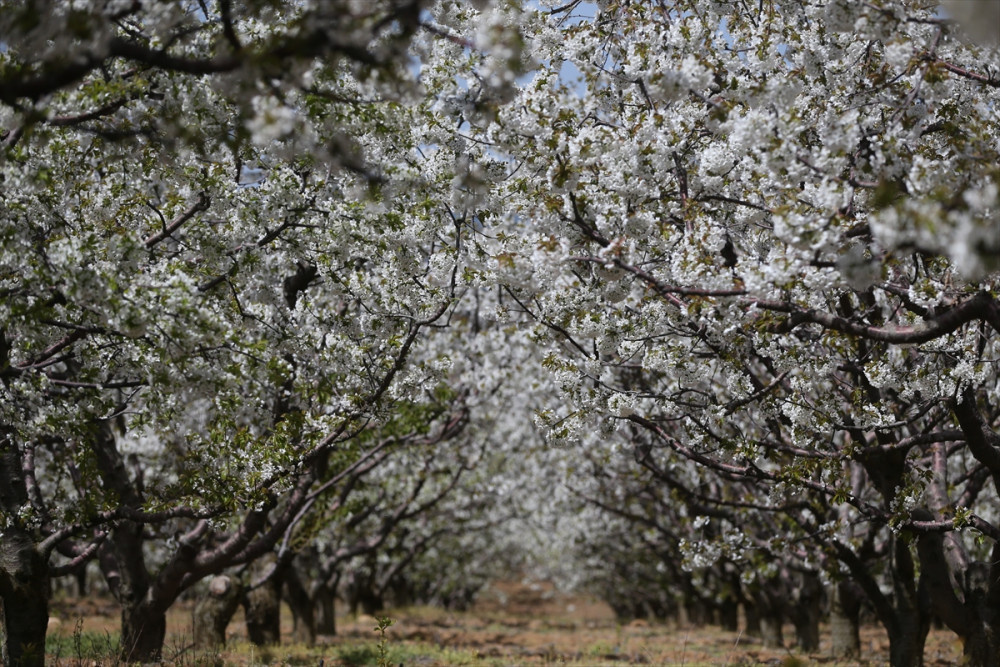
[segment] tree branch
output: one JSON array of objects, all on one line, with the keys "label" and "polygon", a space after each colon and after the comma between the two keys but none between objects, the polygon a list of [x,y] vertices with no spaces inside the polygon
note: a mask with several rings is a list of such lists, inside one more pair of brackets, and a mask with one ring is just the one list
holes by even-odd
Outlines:
[{"label": "tree branch", "polygon": [[788,333],[803,324],[815,323],[829,329],[871,340],[897,344],[917,344],[930,341],[953,332],[966,323],[978,319],[984,319],[996,326],[996,302],[988,292],[980,291],[975,296],[937,316],[922,326],[887,328],[863,325],[833,314],[813,309],[802,309],[790,303],[759,300],[751,301],[761,309],[791,313],[790,317],[772,328],[773,332]]},{"label": "tree branch", "polygon": [[160,231],[151,235],[145,239],[144,244],[147,249],[151,249],[170,236],[186,222],[189,220],[198,212],[207,210],[210,204],[210,198],[203,192],[198,195],[198,199]]}]

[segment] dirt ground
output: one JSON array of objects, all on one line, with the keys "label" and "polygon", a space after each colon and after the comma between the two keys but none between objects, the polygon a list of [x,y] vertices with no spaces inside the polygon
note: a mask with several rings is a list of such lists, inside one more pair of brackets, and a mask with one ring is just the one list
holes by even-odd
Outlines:
[{"label": "dirt ground", "polygon": [[[738,633],[723,632],[715,628],[688,628],[642,621],[619,624],[608,606],[591,598],[561,594],[545,583],[507,582],[492,585],[467,614],[424,607],[386,611],[395,622],[386,632],[385,644],[394,649],[393,667],[397,660],[406,667],[430,667],[434,665],[486,665],[493,667],[540,664],[562,664],[579,666],[618,665],[782,665],[786,667],[815,664],[846,666],[888,664],[888,641],[882,628],[871,624],[862,630],[862,657],[856,661],[834,660],[830,655],[829,638],[825,638],[817,654],[803,655],[790,647],[795,636],[791,625],[785,629],[787,649],[764,649],[757,640]],[[316,665],[323,658],[325,666],[378,664],[370,648],[368,653],[351,652],[351,646],[375,646],[374,617],[339,617],[337,636],[321,636],[316,647],[298,650],[294,646],[262,651],[248,644],[240,613],[229,626],[229,648],[212,662],[224,664],[257,665],[261,664]],[[55,604],[51,633],[64,635],[76,632],[110,636],[118,630],[118,610],[113,600],[65,600]],[[164,657],[171,664],[206,664],[187,649],[191,633],[190,605],[180,603],[168,618],[168,636]],[[961,646],[953,634],[945,630],[932,630],[925,654],[925,665],[936,667],[960,664]],[[291,643],[292,621],[286,608],[283,618],[284,643]],[[108,664],[100,659],[86,662],[87,667]],[[62,659],[54,661],[63,666],[79,664]]]}]

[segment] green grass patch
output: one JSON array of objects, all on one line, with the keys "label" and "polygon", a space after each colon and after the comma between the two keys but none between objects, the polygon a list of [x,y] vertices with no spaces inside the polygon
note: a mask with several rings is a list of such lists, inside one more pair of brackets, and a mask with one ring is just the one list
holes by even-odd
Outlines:
[{"label": "green grass patch", "polygon": [[120,633],[107,631],[102,633],[92,632],[83,632],[79,624],[72,634],[67,634],[48,632],[46,636],[46,653],[50,660],[57,664],[62,660],[83,661],[96,661],[100,663],[105,663],[109,660],[114,660],[118,654],[120,645]]},{"label": "green grass patch", "polygon": [[380,655],[378,643],[353,644],[325,647],[325,663],[346,667],[377,667],[381,664],[396,665],[426,664],[443,665],[472,665],[485,664],[475,651],[435,647],[427,644],[406,643],[392,643],[385,647],[384,659]]}]

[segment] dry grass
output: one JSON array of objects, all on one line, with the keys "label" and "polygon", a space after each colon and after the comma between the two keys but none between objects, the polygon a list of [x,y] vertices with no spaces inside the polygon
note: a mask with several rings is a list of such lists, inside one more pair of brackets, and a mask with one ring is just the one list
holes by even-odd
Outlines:
[{"label": "dry grass", "polygon": [[[888,643],[884,631],[874,625],[862,629],[862,658],[853,661],[833,660],[827,637],[816,654],[803,655],[792,648],[765,648],[753,638],[712,628],[698,628],[638,621],[619,625],[606,605],[584,597],[559,595],[549,587],[507,583],[494,586],[469,613],[454,613],[434,608],[420,607],[387,611],[396,622],[386,633],[391,666],[430,667],[437,665],[471,665],[489,667],[544,664],[583,667],[634,665],[734,666],[761,665],[795,666],[821,664],[836,667],[883,665],[888,663]],[[339,618],[338,635],[320,638],[316,647],[291,644],[291,615],[284,614],[285,645],[261,649],[248,643],[239,613],[230,626],[228,647],[219,653],[197,653],[190,647],[191,629],[190,605],[180,604],[168,616],[168,636],[164,653],[165,662],[175,665],[320,665],[377,665],[375,618]],[[66,667],[112,665],[110,648],[117,640],[118,619],[116,605],[103,599],[55,604],[58,617],[50,632],[50,662]],[[959,664],[962,648],[950,631],[931,631],[924,662],[930,667]],[[786,630],[786,639],[795,637],[790,626]]]}]

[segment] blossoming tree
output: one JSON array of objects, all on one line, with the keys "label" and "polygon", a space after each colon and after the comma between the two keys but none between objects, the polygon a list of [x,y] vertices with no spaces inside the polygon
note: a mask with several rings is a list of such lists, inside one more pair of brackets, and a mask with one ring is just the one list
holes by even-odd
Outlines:
[{"label": "blossoming tree", "polygon": [[[464,235],[473,218],[464,197],[469,170],[447,144],[428,157],[415,74],[405,56],[421,20],[418,2],[231,5],[49,4],[0,6],[5,46],[0,58],[3,148],[1,366],[3,375],[1,596],[5,664],[41,664],[49,578],[97,556],[122,609],[122,651],[126,660],[152,660],[162,647],[165,610],[198,579],[268,552],[319,493],[373,459],[361,435],[370,424],[388,421],[400,403],[424,405],[427,420],[415,427],[433,437],[434,413],[447,425],[461,408],[461,390],[435,394],[455,352],[424,341],[428,329],[448,323],[459,296]],[[448,37],[444,26],[421,31],[423,50]],[[425,84],[437,95],[457,82],[444,80]]]},{"label": "blossoming tree", "polygon": [[[48,577],[98,556],[122,605],[125,658],[152,659],[160,649],[165,607],[197,579],[271,550],[325,482],[368,460],[364,434],[371,424],[391,422],[394,406],[419,406],[445,425],[486,380],[448,374],[458,358],[479,353],[480,311],[459,305],[486,293],[498,333],[534,322],[529,339],[539,360],[523,382],[551,398],[535,412],[551,444],[574,444],[612,432],[642,450],[632,463],[667,485],[673,464],[688,466],[680,487],[711,478],[709,504],[719,510],[735,495],[829,548],[824,566],[866,587],[890,632],[893,664],[918,664],[931,610],[963,637],[970,661],[998,653],[997,378],[999,307],[996,300],[1000,54],[923,0],[734,3],[727,0],[458,2],[328,0],[315,3],[46,3],[0,3],[0,131],[2,135],[0,369],[4,399],[0,408],[0,587],[5,613],[4,662],[39,664]],[[897,595],[879,602],[872,564],[888,553]],[[559,466],[538,476],[573,474],[562,455],[531,460]],[[791,493],[809,497],[808,507],[782,502]]]},{"label": "blossoming tree", "polygon": [[[822,530],[843,530],[836,555],[859,579],[864,568],[853,555],[867,539],[847,528],[862,520],[890,551],[906,614],[892,613],[893,664],[919,664],[926,620],[932,608],[963,640],[973,662],[995,654],[994,589],[982,583],[955,585],[972,562],[997,563],[996,492],[979,492],[996,467],[995,406],[998,311],[993,277],[998,249],[998,50],[969,40],[954,22],[922,2],[827,3],[767,2],[756,5],[680,1],[666,3],[602,2],[592,17],[578,16],[582,3],[553,3],[525,36],[539,68],[480,136],[511,160],[505,227],[493,252],[495,272],[523,311],[536,319],[547,362],[566,399],[539,416],[554,441],[576,442],[592,431],[595,417],[610,429],[638,427],[652,437],[651,446],[767,492],[813,493],[842,515],[796,510],[790,516]],[[857,463],[852,486],[844,459]]]}]

